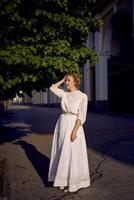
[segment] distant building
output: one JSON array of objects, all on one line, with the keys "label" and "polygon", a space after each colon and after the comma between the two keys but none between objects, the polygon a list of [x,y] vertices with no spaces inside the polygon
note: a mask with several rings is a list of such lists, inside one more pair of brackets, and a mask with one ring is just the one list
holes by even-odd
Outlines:
[{"label": "distant building", "polygon": [[24,96],[22,99],[22,103],[25,104],[37,105],[44,106],[58,106],[60,101],[58,97],[57,97],[51,93],[50,93],[49,89],[46,89],[46,92],[38,92],[34,90],[33,92],[32,90],[32,97],[30,97],[26,94],[25,93],[23,94]]}]

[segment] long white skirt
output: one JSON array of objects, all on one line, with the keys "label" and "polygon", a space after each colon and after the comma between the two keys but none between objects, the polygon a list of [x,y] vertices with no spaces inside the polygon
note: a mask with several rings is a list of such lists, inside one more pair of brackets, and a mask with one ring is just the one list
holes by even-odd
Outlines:
[{"label": "long white skirt", "polygon": [[50,162],[49,169],[48,177],[48,181],[54,181],[53,187],[64,186],[68,186],[70,192],[73,192],[78,190],[78,189],[90,186],[90,176],[88,163],[87,150],[83,126],[80,126],[77,132],[77,137],[72,143],[70,137],[70,136],[75,124],[76,118],[77,117],[73,115],[69,115],[61,114],[61,115],[58,120],[55,127],[52,146]]}]

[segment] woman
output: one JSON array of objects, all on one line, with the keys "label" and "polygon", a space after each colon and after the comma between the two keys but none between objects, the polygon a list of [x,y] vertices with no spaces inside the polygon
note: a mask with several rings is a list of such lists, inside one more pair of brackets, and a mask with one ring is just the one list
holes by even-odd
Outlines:
[{"label": "woman", "polygon": [[[54,84],[50,88],[50,90],[61,99],[61,103],[62,113],[59,118],[55,127],[53,140],[52,147],[50,163],[48,177],[48,181],[54,181],[53,186],[62,189],[66,192],[76,192],[78,189],[88,187],[90,184],[90,179],[88,162],[86,142],[83,127],[83,125],[86,119],[87,110],[87,106],[88,100],[87,95],[79,90],[80,82],[80,78],[75,74],[67,74],[62,80]],[[66,92],[58,87],[64,83],[65,83],[67,90]]]}]

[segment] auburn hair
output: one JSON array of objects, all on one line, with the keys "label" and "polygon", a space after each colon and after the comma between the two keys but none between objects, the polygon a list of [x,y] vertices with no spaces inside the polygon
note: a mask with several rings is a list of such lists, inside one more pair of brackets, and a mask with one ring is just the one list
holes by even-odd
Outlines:
[{"label": "auburn hair", "polygon": [[75,84],[75,86],[78,90],[80,88],[81,80],[81,78],[79,74],[73,73],[70,73],[66,74],[66,79],[68,76],[72,76],[73,77]]}]

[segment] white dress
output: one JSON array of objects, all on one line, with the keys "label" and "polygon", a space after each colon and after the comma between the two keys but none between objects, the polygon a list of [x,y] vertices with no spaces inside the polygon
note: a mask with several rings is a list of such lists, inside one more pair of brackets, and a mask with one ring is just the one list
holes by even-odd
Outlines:
[{"label": "white dress", "polygon": [[[61,98],[61,104],[62,112],[57,122],[55,127],[52,146],[50,162],[48,176],[48,181],[54,181],[53,185],[54,187],[63,186],[68,186],[69,192],[74,192],[81,188],[90,186],[90,177],[88,161],[87,153],[87,149],[84,132],[82,124],[83,125],[86,119],[87,110],[87,106],[88,100],[87,95],[79,90],[77,90],[70,92],[65,91],[59,88],[57,88],[52,85],[50,88],[51,91],[59,97]],[[81,119],[81,125],[77,132],[77,138],[72,142],[70,138],[71,133],[75,125],[76,119]]]}]

